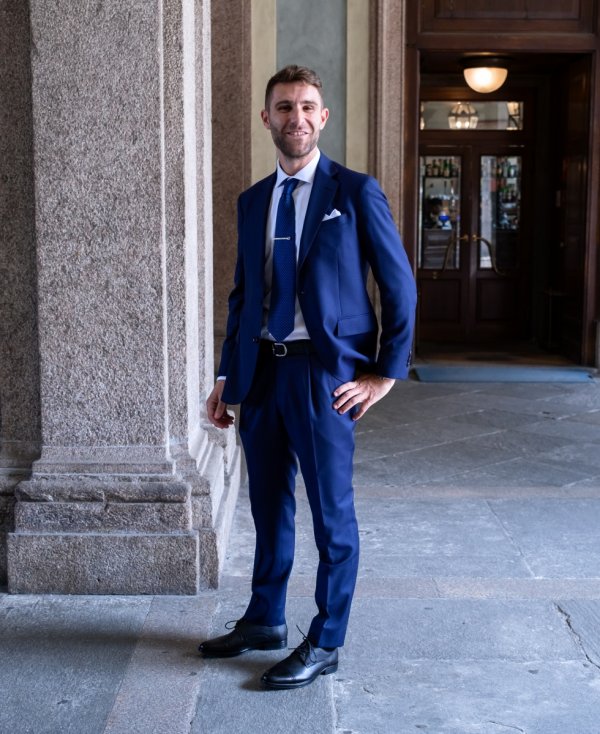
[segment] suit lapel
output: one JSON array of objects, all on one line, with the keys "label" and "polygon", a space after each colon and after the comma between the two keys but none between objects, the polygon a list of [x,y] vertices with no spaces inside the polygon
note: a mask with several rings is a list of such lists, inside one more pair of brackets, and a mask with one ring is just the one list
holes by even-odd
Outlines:
[{"label": "suit lapel", "polygon": [[325,214],[329,210],[331,202],[338,187],[338,182],[334,176],[335,166],[327,157],[322,154],[316,171],[311,194],[308,205],[301,238],[299,255],[298,268],[302,266],[314,241],[319,227]]}]

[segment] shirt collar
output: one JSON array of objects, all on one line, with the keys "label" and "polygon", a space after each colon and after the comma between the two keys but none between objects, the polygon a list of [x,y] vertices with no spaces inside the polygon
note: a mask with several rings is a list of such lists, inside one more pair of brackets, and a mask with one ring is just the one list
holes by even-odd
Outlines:
[{"label": "shirt collar", "polygon": [[289,176],[281,167],[278,160],[276,170],[277,176],[276,183],[276,187],[282,184],[287,179],[291,177],[297,179],[302,182],[312,184],[313,182],[320,157],[320,152],[317,148],[317,153],[309,163],[292,176]]}]

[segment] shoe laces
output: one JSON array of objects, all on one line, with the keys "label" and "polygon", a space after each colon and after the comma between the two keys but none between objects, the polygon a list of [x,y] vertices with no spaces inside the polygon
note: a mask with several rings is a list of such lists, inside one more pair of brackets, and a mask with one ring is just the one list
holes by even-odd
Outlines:
[{"label": "shoe laces", "polygon": [[298,625],[296,625],[298,630],[303,637],[303,641],[299,646],[295,648],[295,652],[297,653],[304,665],[306,665],[307,661],[312,664],[317,662],[312,643],[302,631]]},{"label": "shoe laces", "polygon": [[230,630],[235,629],[235,628],[240,620],[229,620],[224,625],[226,629]]}]

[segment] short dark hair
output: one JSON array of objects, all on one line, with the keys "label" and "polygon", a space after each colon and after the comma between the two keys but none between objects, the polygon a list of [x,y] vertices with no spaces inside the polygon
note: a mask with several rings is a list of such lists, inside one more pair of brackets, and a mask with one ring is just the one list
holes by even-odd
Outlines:
[{"label": "short dark hair", "polygon": [[274,85],[281,83],[294,83],[298,82],[307,84],[313,86],[318,89],[321,99],[323,98],[322,89],[322,81],[316,72],[306,67],[295,65],[288,65],[275,73],[269,80],[266,87],[265,96],[265,109],[268,109],[270,102]]}]

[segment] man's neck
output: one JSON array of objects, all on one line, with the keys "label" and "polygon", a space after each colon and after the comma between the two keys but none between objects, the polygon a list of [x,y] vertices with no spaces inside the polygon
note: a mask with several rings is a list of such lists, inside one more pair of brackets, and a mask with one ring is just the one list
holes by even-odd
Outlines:
[{"label": "man's neck", "polygon": [[278,149],[278,159],[281,169],[289,176],[294,176],[297,172],[301,170],[312,161],[318,153],[318,147],[316,147],[308,154],[301,158],[289,158],[285,156]]}]

